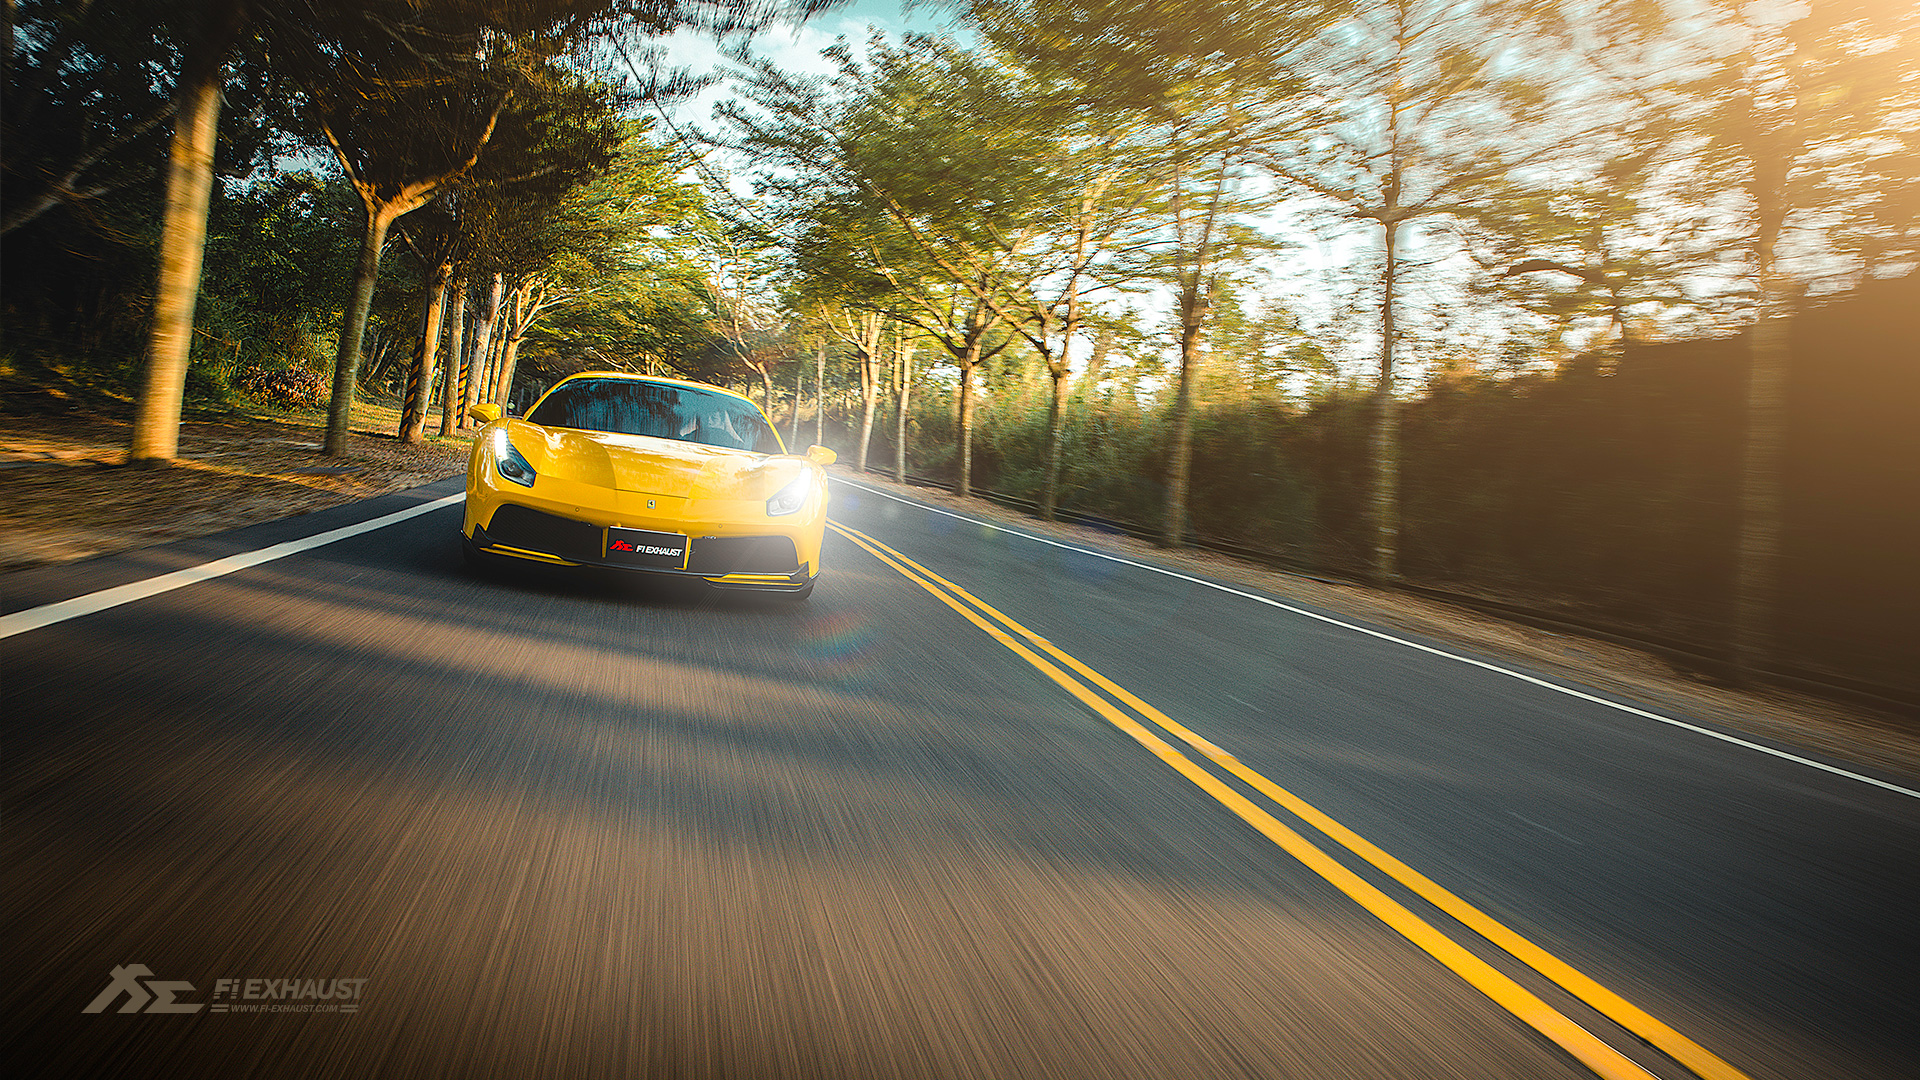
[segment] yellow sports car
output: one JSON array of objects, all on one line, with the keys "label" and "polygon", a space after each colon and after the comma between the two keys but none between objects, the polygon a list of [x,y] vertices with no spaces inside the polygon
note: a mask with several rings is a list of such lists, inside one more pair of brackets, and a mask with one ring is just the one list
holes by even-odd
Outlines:
[{"label": "yellow sports car", "polygon": [[744,395],[694,382],[596,371],[564,378],[538,400],[523,419],[502,417],[498,405],[474,405],[469,414],[482,422],[470,456],[462,538],[470,562],[501,555],[551,564],[600,566],[704,579],[716,586],[809,596],[818,577],[828,494],[824,466],[834,461],[833,450],[815,445],[803,456],[789,454],[763,412]]}]

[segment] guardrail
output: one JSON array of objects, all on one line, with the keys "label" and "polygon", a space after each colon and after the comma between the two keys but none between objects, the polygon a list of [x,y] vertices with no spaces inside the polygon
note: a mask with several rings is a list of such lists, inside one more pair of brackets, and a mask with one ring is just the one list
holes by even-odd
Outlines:
[{"label": "guardrail", "polygon": [[[1582,636],[1648,652],[1677,665],[1729,684],[1734,681],[1736,667],[1725,652],[1703,651],[1696,645],[1629,627],[1543,612],[1505,601],[1402,581],[1390,586],[1395,591],[1461,607],[1552,632]],[[1772,664],[1759,673],[1762,680],[1773,685],[1855,705],[1920,718],[1920,691],[1872,683],[1785,664]],[[1196,535],[1187,539],[1187,546],[1248,561],[1321,582],[1379,587],[1359,576],[1330,571],[1282,553]],[[1158,540],[1158,528],[1057,508],[1055,519],[1074,524],[1088,525],[1147,541]],[[1038,501],[976,487],[972,495],[1037,517]],[[917,486],[950,490],[950,482],[908,473],[905,482]],[[893,469],[869,466],[865,472],[891,478]]]}]

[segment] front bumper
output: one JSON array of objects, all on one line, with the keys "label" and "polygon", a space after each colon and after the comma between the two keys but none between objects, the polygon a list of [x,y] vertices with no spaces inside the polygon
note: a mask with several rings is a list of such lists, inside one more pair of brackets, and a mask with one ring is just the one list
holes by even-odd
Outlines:
[{"label": "front bumper", "polygon": [[472,520],[462,535],[477,552],[563,566],[588,566],[667,576],[699,578],[719,588],[774,592],[797,592],[809,587],[815,575],[808,563],[800,562],[799,547],[790,536],[775,534],[745,535],[700,535],[697,527],[689,534],[687,558],[682,568],[639,566],[605,558],[606,525],[556,515],[511,503],[500,503],[488,517],[496,531]]}]

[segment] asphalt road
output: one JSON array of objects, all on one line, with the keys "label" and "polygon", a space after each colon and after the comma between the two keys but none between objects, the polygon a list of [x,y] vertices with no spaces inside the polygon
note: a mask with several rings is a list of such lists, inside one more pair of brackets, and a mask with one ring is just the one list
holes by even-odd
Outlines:
[{"label": "asphalt road", "polygon": [[[174,590],[0,638],[4,709],[0,1033],[14,1075],[286,1077],[1583,1077],[1579,1036],[1662,1078],[1725,1068],[1755,1078],[1920,1077],[1920,781],[1829,760],[1844,776],[1471,664],[1444,643],[1388,639],[1163,573],[1035,541],[837,482],[834,518],[878,545],[830,533],[821,586],[805,606],[701,593],[639,577],[546,571],[473,574],[459,560],[457,504]],[[456,482],[191,542],[0,578],[0,611],[11,614],[418,506],[460,490]],[[1375,845],[1431,886],[1340,844]]]}]

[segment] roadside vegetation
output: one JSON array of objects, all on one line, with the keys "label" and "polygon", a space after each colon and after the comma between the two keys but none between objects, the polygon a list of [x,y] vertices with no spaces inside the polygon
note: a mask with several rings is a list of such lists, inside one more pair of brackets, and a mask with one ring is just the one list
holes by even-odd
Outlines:
[{"label": "roadside vegetation", "polygon": [[[367,0],[320,4],[21,0],[7,8],[1,379],[9,412],[121,411],[133,465],[175,461],[182,416],[310,410],[335,458],[374,414],[401,444],[459,437],[474,401],[521,405],[567,372],[608,367],[733,385],[760,400],[791,443],[828,442],[848,464],[1031,500],[1038,515],[1093,514],[1179,543],[1224,540],[1318,571],[1452,588],[1692,643],[1742,677],[1799,672],[1920,694],[1920,659],[1899,614],[1920,605],[1920,510],[1916,267],[1920,248],[1920,11],[1895,1],[1631,3],[1608,0],[1255,0],[1226,7],[1183,0],[948,0],[949,33],[842,39],[804,70],[771,58],[764,29],[815,13],[719,0]],[[726,39],[731,66],[713,74],[675,71],[665,43],[678,31]],[[726,89],[710,120],[689,123],[673,109],[718,79]]]}]

